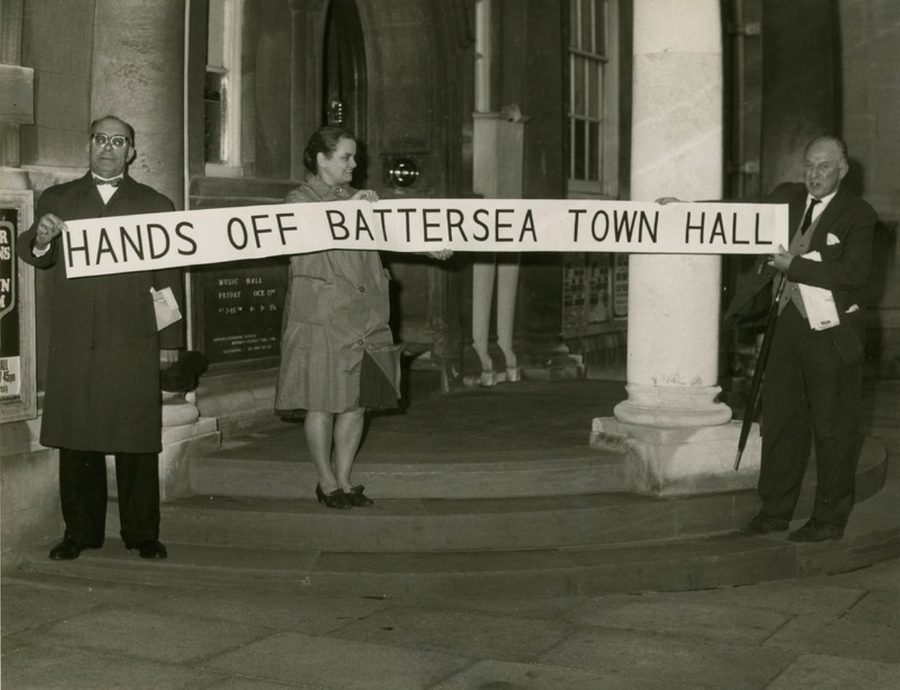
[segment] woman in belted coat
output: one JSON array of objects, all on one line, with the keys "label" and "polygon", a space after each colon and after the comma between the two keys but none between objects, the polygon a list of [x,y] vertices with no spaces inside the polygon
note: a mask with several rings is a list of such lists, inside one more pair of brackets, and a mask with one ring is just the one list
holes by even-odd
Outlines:
[{"label": "woman in belted coat", "polygon": [[[396,407],[399,378],[399,347],[394,345],[389,325],[389,278],[376,251],[331,250],[290,257],[290,280],[284,311],[280,367],[276,397],[276,410],[306,410],[304,424],[306,439],[318,473],[317,500],[332,508],[362,507],[373,504],[361,485],[352,485],[351,472],[363,433],[365,407]],[[356,141],[351,133],[338,127],[324,127],[311,136],[303,160],[312,173],[300,187],[289,192],[287,202],[328,202],[352,200],[378,201],[378,194],[372,190],[356,190],[350,186],[356,163]]]}]

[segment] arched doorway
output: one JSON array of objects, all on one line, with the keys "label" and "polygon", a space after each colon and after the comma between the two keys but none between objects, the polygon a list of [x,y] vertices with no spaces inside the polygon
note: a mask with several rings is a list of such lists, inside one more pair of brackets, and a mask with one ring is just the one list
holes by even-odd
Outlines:
[{"label": "arched doorway", "polygon": [[333,0],[329,6],[325,24],[323,72],[322,79],[323,90],[321,124],[326,125],[337,125],[351,130],[364,142],[366,135],[366,76],[364,38],[355,0]]}]

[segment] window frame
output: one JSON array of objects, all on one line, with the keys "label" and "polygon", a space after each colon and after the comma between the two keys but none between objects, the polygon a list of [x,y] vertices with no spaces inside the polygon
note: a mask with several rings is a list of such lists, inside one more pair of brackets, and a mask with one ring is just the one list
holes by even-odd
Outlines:
[{"label": "window frame", "polygon": [[[243,177],[241,142],[242,80],[241,76],[242,68],[241,61],[244,6],[244,0],[209,0],[210,9],[207,26],[207,58],[205,67],[204,86],[209,73],[218,74],[222,84],[222,115],[220,153],[220,160],[211,162],[206,159],[206,150],[204,145],[205,174],[210,177]],[[220,30],[221,65],[211,64],[209,52],[212,44],[210,37],[213,30]],[[215,3],[221,7],[221,12],[213,13],[212,8]],[[210,26],[216,19],[221,23],[218,27]],[[208,125],[204,113],[204,126]]]},{"label": "window frame", "polygon": [[[618,0],[570,0],[566,57],[568,89],[566,108],[566,198],[596,199],[601,198],[616,199],[619,191],[619,80],[618,76],[619,64],[619,15]],[[575,165],[576,121],[596,123],[599,131],[595,154],[598,158],[598,179],[587,179],[576,177]],[[576,65],[579,60],[596,65],[599,84],[592,90],[588,82],[590,78],[589,70],[583,69],[585,105],[594,93],[600,102],[596,115],[591,116],[589,105],[584,113],[576,112]],[[583,33],[582,9],[587,4],[592,8],[591,51],[576,42]],[[605,49],[602,53],[594,51],[598,45],[596,13],[599,9],[604,15],[603,23]],[[584,161],[591,154],[586,149]]]}]

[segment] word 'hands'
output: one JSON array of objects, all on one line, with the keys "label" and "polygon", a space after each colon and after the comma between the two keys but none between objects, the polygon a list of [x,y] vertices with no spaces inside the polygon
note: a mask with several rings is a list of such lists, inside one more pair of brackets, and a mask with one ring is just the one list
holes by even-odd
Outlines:
[{"label": "word 'hands'", "polygon": [[36,230],[34,244],[37,249],[42,250],[46,249],[55,237],[68,230],[65,222],[57,216],[51,213],[47,213],[40,218]]},{"label": "word 'hands'", "polygon": [[377,202],[379,198],[378,194],[374,190],[367,189],[363,190],[359,190],[352,196],[350,200],[363,200],[373,202]]},{"label": "word 'hands'", "polygon": [[449,249],[443,249],[438,251],[428,252],[427,251],[426,255],[433,259],[440,260],[446,260],[453,256],[453,250]]},{"label": "word 'hands'", "polygon": [[675,197],[668,196],[664,197],[660,197],[655,200],[656,203],[662,205],[666,205],[670,203],[684,203],[682,199]]}]

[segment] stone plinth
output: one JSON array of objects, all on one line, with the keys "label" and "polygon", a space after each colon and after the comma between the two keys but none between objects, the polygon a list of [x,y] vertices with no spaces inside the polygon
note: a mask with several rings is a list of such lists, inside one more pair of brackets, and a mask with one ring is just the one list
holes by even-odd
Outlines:
[{"label": "stone plinth", "polygon": [[213,450],[220,445],[221,437],[215,419],[201,417],[192,423],[176,426],[163,427],[163,450],[159,458],[160,494],[161,501],[168,501],[190,494],[189,462],[191,457]]},{"label": "stone plinth", "polygon": [[681,427],[669,427],[632,424],[611,418],[595,418],[590,437],[590,446],[599,450],[623,452],[628,458],[631,490],[639,494],[663,497],[752,489],[756,486],[760,457],[760,438],[758,425],[753,425],[738,471],[733,470],[741,424],[738,420],[715,426]]}]

